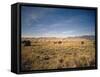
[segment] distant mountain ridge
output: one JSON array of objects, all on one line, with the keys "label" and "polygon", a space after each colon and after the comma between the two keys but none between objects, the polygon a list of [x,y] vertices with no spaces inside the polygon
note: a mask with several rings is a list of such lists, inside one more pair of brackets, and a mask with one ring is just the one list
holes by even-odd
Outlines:
[{"label": "distant mountain ridge", "polygon": [[70,37],[67,38],[82,38],[91,40],[95,40],[95,36],[93,35],[85,35],[83,36],[82,36]]},{"label": "distant mountain ridge", "polygon": [[[93,35],[84,35],[82,36],[75,36],[67,37],[63,37],[63,39],[71,39],[80,38],[84,39],[95,40],[95,36]],[[30,39],[34,39],[32,38],[37,39],[62,39],[62,37],[29,37],[31,38]],[[26,37],[28,40],[29,38]],[[24,36],[23,40],[25,38]]]}]

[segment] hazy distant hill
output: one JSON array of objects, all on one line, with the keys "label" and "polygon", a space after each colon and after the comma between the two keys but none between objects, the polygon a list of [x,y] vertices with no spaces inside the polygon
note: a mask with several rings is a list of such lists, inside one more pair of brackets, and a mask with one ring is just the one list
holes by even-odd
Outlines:
[{"label": "hazy distant hill", "polygon": [[80,36],[68,37],[63,37],[65,38],[59,37],[40,37],[36,38],[36,37],[25,38],[25,37],[21,39],[25,40],[28,39],[26,40],[35,39],[48,40],[50,40],[52,39],[53,41],[53,39],[56,40],[60,39],[58,40],[63,39],[63,40],[66,39],[86,39],[91,40],[95,40],[95,36],[91,35],[83,35],[85,36]]},{"label": "hazy distant hill", "polygon": [[72,39],[76,38],[80,38],[92,40],[95,40],[95,36],[91,35],[83,35],[85,36],[82,36],[70,37],[67,38],[74,38]]}]

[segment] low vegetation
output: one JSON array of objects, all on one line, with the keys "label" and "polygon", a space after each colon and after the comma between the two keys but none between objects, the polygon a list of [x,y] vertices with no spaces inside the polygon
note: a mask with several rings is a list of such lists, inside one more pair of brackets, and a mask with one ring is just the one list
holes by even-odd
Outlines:
[{"label": "low vegetation", "polygon": [[[85,67],[94,67],[95,65],[95,47],[94,42],[93,40],[81,39],[83,38],[78,39],[78,38],[71,39],[65,38],[67,39],[53,38],[46,38],[48,39],[42,38],[37,39],[35,38],[27,39],[27,38],[25,39],[24,37],[24,42],[23,42],[22,43],[21,49],[22,47],[21,56],[22,61],[21,64],[21,69],[24,70],[36,70],[51,69],[55,69],[68,68]],[[22,44],[24,43],[24,45]]]}]

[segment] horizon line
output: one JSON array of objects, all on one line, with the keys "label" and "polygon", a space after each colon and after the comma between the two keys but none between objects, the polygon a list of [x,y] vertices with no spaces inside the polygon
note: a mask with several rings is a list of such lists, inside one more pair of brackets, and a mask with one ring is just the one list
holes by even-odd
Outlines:
[{"label": "horizon line", "polygon": [[89,36],[96,36],[94,35],[78,35],[74,36],[67,36],[63,37],[57,36],[23,36],[20,38],[67,38],[72,37],[76,37]]}]

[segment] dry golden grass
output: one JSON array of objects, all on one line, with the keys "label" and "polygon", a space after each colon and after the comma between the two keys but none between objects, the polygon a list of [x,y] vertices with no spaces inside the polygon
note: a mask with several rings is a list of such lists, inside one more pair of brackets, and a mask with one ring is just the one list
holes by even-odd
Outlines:
[{"label": "dry golden grass", "polygon": [[[27,39],[31,41],[31,46],[23,46],[22,44],[21,48],[22,48],[21,54],[22,58],[21,56],[22,61],[21,64],[21,69],[24,70],[37,70],[50,69],[69,68],[84,67],[88,67],[95,66],[95,48],[94,41],[92,40],[83,39],[81,38],[82,39],[75,38],[77,39],[73,38],[75,39],[55,39],[57,40],[53,39]],[[60,40],[60,44],[59,42]]]}]

